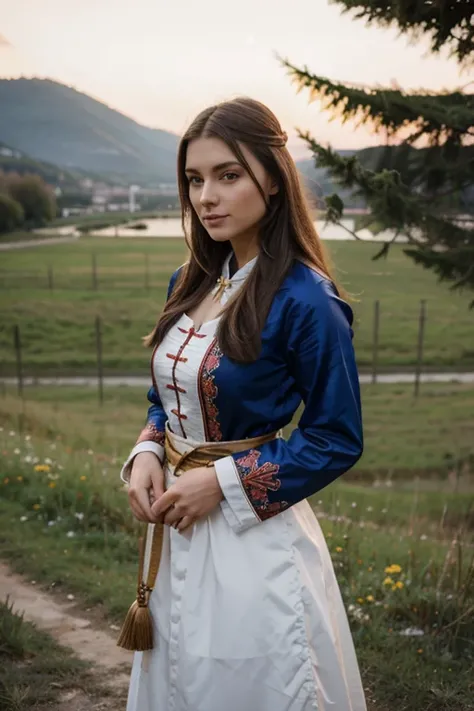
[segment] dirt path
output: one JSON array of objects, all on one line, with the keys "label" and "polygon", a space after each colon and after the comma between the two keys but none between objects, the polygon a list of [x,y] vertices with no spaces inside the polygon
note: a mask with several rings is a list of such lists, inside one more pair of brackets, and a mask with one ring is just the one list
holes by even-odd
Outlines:
[{"label": "dirt path", "polygon": [[79,613],[75,602],[60,602],[53,596],[14,573],[5,564],[0,562],[0,597],[3,601],[8,595],[16,613],[24,611],[25,620],[32,622],[39,628],[51,635],[60,645],[72,648],[76,656],[92,663],[94,672],[99,680],[107,689],[107,694],[103,699],[91,698],[81,689],[70,691],[59,699],[59,705],[55,711],[118,711],[125,708],[125,700],[132,658],[132,654],[116,646],[117,630],[113,635],[93,627],[93,623]]}]

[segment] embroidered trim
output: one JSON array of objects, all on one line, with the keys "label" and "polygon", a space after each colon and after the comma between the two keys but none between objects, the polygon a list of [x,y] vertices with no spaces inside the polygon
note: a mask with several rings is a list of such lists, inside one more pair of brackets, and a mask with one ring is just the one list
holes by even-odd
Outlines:
[{"label": "embroidered trim", "polygon": [[281,485],[281,482],[277,475],[281,466],[270,462],[266,462],[259,466],[258,464],[261,452],[252,448],[248,454],[240,458],[235,461],[239,475],[249,501],[261,521],[265,520],[275,515],[288,508],[289,504],[285,501],[269,502],[269,492],[277,492]]},{"label": "embroidered trim", "polygon": [[222,441],[222,433],[219,421],[219,411],[215,402],[218,392],[213,373],[219,366],[223,355],[216,338],[211,343],[203,359],[198,376],[198,387],[205,432],[205,437],[206,441]]},{"label": "embroidered trim", "polygon": [[165,430],[159,430],[152,422],[148,422],[145,427],[140,434],[135,444],[138,444],[144,441],[152,441],[164,447],[165,441]]}]

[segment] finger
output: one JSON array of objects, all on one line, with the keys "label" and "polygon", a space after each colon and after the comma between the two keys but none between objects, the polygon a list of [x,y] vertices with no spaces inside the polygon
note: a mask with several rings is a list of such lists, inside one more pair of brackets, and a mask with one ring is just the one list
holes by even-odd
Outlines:
[{"label": "finger", "polygon": [[151,474],[152,484],[151,493],[153,494],[154,500],[158,500],[164,493],[164,475],[163,470],[157,471],[153,470]]},{"label": "finger", "polygon": [[184,512],[178,507],[172,506],[166,513],[164,517],[163,521],[166,525],[173,526],[184,516]]},{"label": "finger", "polygon": [[132,513],[135,518],[140,521],[146,521],[146,519],[144,513],[141,509],[133,499],[130,499],[129,502]]},{"label": "finger", "polygon": [[158,500],[153,505],[153,515],[156,516],[161,514],[165,512],[177,499],[177,493],[173,489],[172,485],[166,492],[162,494]]},{"label": "finger", "polygon": [[193,525],[194,525],[195,521],[194,517],[188,516],[184,516],[175,526],[176,530],[181,533]]},{"label": "finger", "polygon": [[145,520],[153,523],[155,519],[151,509],[149,494],[149,490],[145,488],[135,488],[137,489],[130,490],[129,494],[131,499],[134,503],[140,509]]}]

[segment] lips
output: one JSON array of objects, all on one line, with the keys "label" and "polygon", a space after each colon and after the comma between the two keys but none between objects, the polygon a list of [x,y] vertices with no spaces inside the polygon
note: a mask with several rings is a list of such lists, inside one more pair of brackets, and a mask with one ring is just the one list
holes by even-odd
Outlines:
[{"label": "lips", "polygon": [[212,214],[207,216],[203,217],[203,221],[208,224],[211,225],[216,225],[226,219],[227,215],[214,215]]}]

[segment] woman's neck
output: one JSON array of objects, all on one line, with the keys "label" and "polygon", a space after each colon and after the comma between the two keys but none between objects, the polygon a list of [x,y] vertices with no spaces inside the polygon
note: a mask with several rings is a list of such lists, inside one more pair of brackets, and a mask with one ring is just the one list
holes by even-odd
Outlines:
[{"label": "woman's neck", "polygon": [[229,267],[231,273],[234,273],[242,268],[250,261],[258,255],[260,250],[258,243],[253,242],[244,245],[232,244],[233,253]]}]

